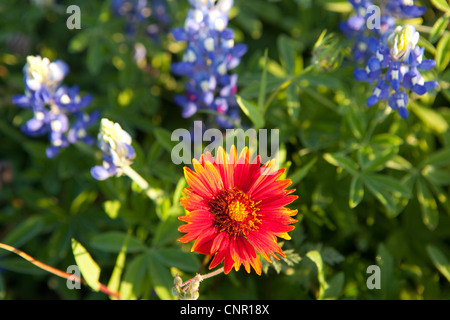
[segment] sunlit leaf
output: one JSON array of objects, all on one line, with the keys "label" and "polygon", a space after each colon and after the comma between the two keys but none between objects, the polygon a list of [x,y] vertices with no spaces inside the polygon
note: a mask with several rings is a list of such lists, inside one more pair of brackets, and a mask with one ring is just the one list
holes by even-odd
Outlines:
[{"label": "sunlit leaf", "polygon": [[441,250],[436,247],[432,245],[428,245],[426,248],[427,252],[436,268],[440,271],[442,275],[444,275],[446,279],[450,282],[450,263],[448,259]]},{"label": "sunlit leaf", "polygon": [[87,250],[78,242],[74,239],[72,239],[72,251],[76,262],[84,279],[89,287],[91,287],[94,291],[98,291],[100,287],[99,279],[101,270],[97,263],[93,259]]}]

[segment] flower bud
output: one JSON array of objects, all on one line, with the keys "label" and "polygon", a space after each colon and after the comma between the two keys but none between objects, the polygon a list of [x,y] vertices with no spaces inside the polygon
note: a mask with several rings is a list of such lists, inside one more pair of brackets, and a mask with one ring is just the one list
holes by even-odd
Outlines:
[{"label": "flower bud", "polygon": [[315,44],[313,49],[312,56],[312,62],[319,68],[323,70],[328,71],[336,69],[341,63],[343,59],[343,51],[339,42],[339,41],[334,34],[330,34],[326,35],[326,30],[324,30]]},{"label": "flower bud", "polygon": [[420,34],[416,31],[414,27],[410,25],[404,26],[398,26],[394,31],[389,37],[388,41],[390,45],[390,51],[393,59],[400,60],[404,60],[408,59],[410,53],[416,46],[420,38]]}]

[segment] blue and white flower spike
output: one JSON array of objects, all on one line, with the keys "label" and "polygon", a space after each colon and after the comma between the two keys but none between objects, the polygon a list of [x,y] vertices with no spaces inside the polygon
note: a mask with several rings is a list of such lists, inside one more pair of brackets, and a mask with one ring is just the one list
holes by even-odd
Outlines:
[{"label": "blue and white flower spike", "polygon": [[[77,86],[72,87],[60,86],[69,70],[68,64],[60,60],[52,62],[47,58],[43,58],[39,56],[28,56],[26,64],[23,69],[24,75],[25,91],[25,95],[13,95],[12,102],[17,106],[33,110],[33,117],[22,126],[22,131],[29,136],[39,136],[49,134],[50,145],[46,150],[46,154],[48,158],[53,158],[59,153],[60,149],[64,148],[77,141],[81,141],[87,144],[93,144],[93,139],[87,135],[86,131],[88,126],[94,123],[99,117],[98,112],[94,112],[90,115],[83,112],[82,109],[86,108],[92,101],[92,96],[88,95],[83,97],[79,96],[79,90]],[[71,128],[70,117],[72,114],[76,119]]]},{"label": "blue and white flower spike", "polygon": [[175,101],[182,109],[182,116],[186,118],[194,115],[200,110],[210,110],[217,113],[216,122],[223,128],[233,127],[231,121],[239,121],[239,108],[235,96],[237,89],[237,74],[230,75],[229,71],[239,65],[242,57],[247,51],[247,45],[234,43],[234,31],[227,28],[229,11],[233,5],[233,0],[188,0],[192,7],[188,11],[184,26],[173,30],[172,35],[176,41],[186,41],[187,45],[181,62],[172,62],[171,71],[176,75],[189,77],[189,79],[185,86],[186,94],[176,96]]},{"label": "blue and white flower spike", "polygon": [[91,175],[98,180],[104,180],[112,176],[121,176],[124,168],[131,165],[135,157],[135,151],[131,144],[132,140],[131,136],[121,128],[120,124],[111,121],[105,118],[101,119],[100,130],[98,136],[98,145],[103,153],[103,161],[102,166],[96,166],[91,169]]}]

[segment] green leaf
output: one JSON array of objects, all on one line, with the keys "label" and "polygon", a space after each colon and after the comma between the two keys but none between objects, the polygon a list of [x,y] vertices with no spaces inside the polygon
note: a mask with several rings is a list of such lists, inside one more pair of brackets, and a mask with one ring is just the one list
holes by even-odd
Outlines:
[{"label": "green leaf", "polygon": [[178,205],[181,197],[182,196],[182,192],[186,185],[186,179],[183,177],[181,177],[178,182],[175,189],[173,196],[173,203],[174,205]]},{"label": "green leaf", "polygon": [[159,127],[155,127],[153,132],[158,142],[162,145],[164,149],[170,153],[175,145],[175,142],[171,140],[171,133],[169,130]]},{"label": "green leaf", "polygon": [[162,221],[157,225],[154,237],[153,236],[152,245],[155,247],[159,247],[172,242],[182,235],[177,229],[180,225],[181,221],[174,216],[169,216],[167,219]]},{"label": "green leaf", "polygon": [[97,75],[100,70],[103,63],[102,45],[100,41],[99,42],[98,37],[91,40],[94,40],[90,42],[89,45],[86,58],[86,64],[87,68],[92,75]]},{"label": "green leaf", "polygon": [[76,263],[79,268],[82,275],[88,286],[92,288],[94,291],[98,291],[100,286],[99,280],[101,269],[93,259],[86,249],[78,242],[72,238],[72,250]]},{"label": "green leaf", "polygon": [[305,165],[299,169],[294,172],[293,174],[289,176],[289,180],[290,178],[292,182],[291,186],[295,186],[296,185],[306,176],[317,161],[317,157],[316,157],[311,160]]},{"label": "green leaf", "polygon": [[106,214],[112,219],[116,219],[118,216],[121,205],[121,204],[119,200],[108,200],[103,203],[103,206]]},{"label": "green leaf", "polygon": [[432,28],[429,38],[430,42],[434,43],[435,42],[441,37],[447,27],[449,23],[449,18],[444,16],[442,16],[438,19],[437,19]]},{"label": "green leaf", "polygon": [[439,41],[436,47],[436,52],[435,56],[436,66],[439,71],[442,72],[445,70],[450,61],[450,34],[446,32],[443,36]]},{"label": "green leaf", "polygon": [[46,274],[47,273],[43,270],[30,263],[30,262],[18,257],[6,258],[1,257],[0,261],[0,268],[16,272],[23,274],[36,275],[41,276]]},{"label": "green leaf", "polygon": [[329,286],[325,279],[325,274],[324,267],[321,255],[320,255],[319,251],[315,250],[314,251],[310,251],[306,253],[306,256],[313,261],[316,265],[318,272],[318,279],[320,287],[318,297],[319,300],[323,299],[325,291],[329,288]]},{"label": "green leaf", "polygon": [[396,294],[398,286],[398,282],[394,275],[394,259],[391,254],[387,249],[384,244],[380,243],[378,247],[377,252],[377,263],[380,268],[381,286],[380,291],[383,299],[392,299]]},{"label": "green leaf", "polygon": [[335,166],[341,167],[346,170],[350,173],[355,176],[359,175],[358,169],[358,165],[350,158],[346,156],[335,153],[336,154],[327,153],[323,156],[326,161]]},{"label": "green leaf", "polygon": [[[425,125],[427,127],[433,131],[438,134],[442,134],[448,131],[449,127],[448,123],[442,115],[434,110],[429,108],[422,107],[415,103],[410,104],[412,110],[421,120]],[[449,51],[450,53],[450,46]]]},{"label": "green leaf", "polygon": [[120,293],[121,299],[128,300],[132,299],[136,299],[142,296],[144,290],[148,290],[151,284],[147,280],[147,271],[149,268],[150,259],[148,254],[140,254],[133,259],[129,264],[127,264],[125,273],[120,286]]},{"label": "green leaf", "polygon": [[384,189],[388,190],[393,193],[395,197],[399,197],[410,198],[411,196],[411,190],[401,182],[397,179],[391,176],[379,174],[367,174],[366,176],[365,174],[365,179],[369,179],[377,183],[383,187]]},{"label": "green leaf", "polygon": [[431,3],[438,9],[444,12],[450,12],[450,7],[446,0],[431,0]]},{"label": "green leaf", "polygon": [[424,177],[432,184],[439,185],[437,186],[449,185],[450,183],[450,171],[448,170],[444,170],[436,168],[437,167],[427,165],[424,168],[421,172]]},{"label": "green leaf", "polygon": [[441,250],[436,247],[432,245],[428,245],[426,248],[428,254],[436,268],[444,275],[446,279],[450,282],[450,263],[448,259]]},{"label": "green leaf", "polygon": [[361,116],[360,110],[355,110],[355,108],[349,109],[346,115],[346,119],[348,123],[350,129],[355,138],[359,140],[363,137],[365,133],[366,127],[365,119]]},{"label": "green leaf", "polygon": [[298,87],[296,86],[290,86],[286,87],[286,99],[288,114],[295,119],[297,118],[301,108],[301,106],[298,91],[297,93]]},{"label": "green leaf", "polygon": [[153,289],[161,300],[174,300],[176,299],[171,290],[173,286],[173,278],[169,270],[169,268],[163,265],[154,254],[154,251],[148,255],[150,255],[150,275],[153,287]]},{"label": "green leaf", "polygon": [[68,51],[71,53],[77,53],[83,51],[89,44],[90,36],[87,30],[85,31],[78,31],[76,35],[73,37],[69,43],[68,47]]},{"label": "green leaf", "polygon": [[428,52],[433,55],[437,54],[436,53],[436,49],[433,45],[432,43],[425,39],[425,37],[420,37],[418,43],[418,44],[420,47],[424,47],[426,50]]},{"label": "green leaf", "polygon": [[277,39],[277,45],[279,56],[280,54],[281,61],[288,74],[293,74],[295,66],[295,50],[291,42],[292,40],[287,36],[283,34],[281,34]]},{"label": "green leaf", "polygon": [[389,217],[395,217],[397,214],[397,208],[396,203],[394,199],[390,193],[384,188],[384,186],[369,178],[365,177],[364,179],[364,183],[365,185],[369,190],[378,200],[382,204],[386,207],[387,213]]},{"label": "green leaf", "polygon": [[[116,292],[118,291],[120,286],[122,273],[125,267],[126,254],[127,248],[126,244],[124,244],[116,260],[116,262],[111,276],[107,286],[110,291]],[[110,298],[112,299],[116,299],[115,297],[111,296]]]},{"label": "green leaf", "polygon": [[375,148],[380,148],[382,149],[387,148],[391,148],[393,147],[402,145],[404,143],[403,139],[396,135],[388,133],[381,133],[383,134],[379,134],[375,135],[371,138],[370,145]]},{"label": "green leaf", "polygon": [[398,153],[398,148],[389,148],[391,149],[386,149],[382,151],[378,152],[376,150],[372,150],[369,156],[369,160],[362,164],[362,167],[363,171],[378,171],[384,168],[387,162],[393,159]]},{"label": "green leaf", "polygon": [[1,241],[15,247],[19,247],[35,237],[43,230],[44,225],[43,221],[43,217],[39,216],[31,216],[16,226],[15,225],[14,229]]},{"label": "green leaf", "polygon": [[266,49],[264,53],[264,61],[263,70],[260,82],[260,86],[258,98],[258,106],[259,110],[263,110],[265,102],[266,91],[267,75],[268,55],[268,49]]},{"label": "green leaf", "polygon": [[340,272],[337,274],[332,278],[328,281],[328,287],[325,291],[322,297],[322,299],[326,299],[330,300],[333,299],[337,299],[342,291],[342,290],[344,286],[344,281],[345,279],[344,272]]},{"label": "green leaf", "polygon": [[428,187],[426,182],[422,178],[418,178],[416,183],[417,187],[417,198],[419,203],[421,207],[422,217],[423,222],[430,230],[434,230],[437,226],[439,221],[439,213],[436,201],[431,191]]},{"label": "green leaf", "polygon": [[249,101],[246,100],[239,96],[236,96],[237,102],[244,113],[252,122],[254,125],[255,129],[259,129],[263,127],[264,127],[265,122],[264,118],[258,108],[258,107]]},{"label": "green leaf", "polygon": [[161,248],[153,251],[153,256],[161,263],[169,267],[174,267],[186,272],[199,272],[200,264],[197,258],[192,253],[188,252],[181,251],[180,249],[170,248]]},{"label": "green leaf", "polygon": [[350,208],[355,208],[362,200],[364,196],[364,187],[362,178],[358,176],[354,176],[352,179],[350,187],[349,198],[349,204]]},{"label": "green leaf", "polygon": [[437,168],[444,166],[449,165],[450,153],[450,148],[445,148],[434,153],[428,157],[425,163],[425,165],[431,165],[429,166],[439,167]]},{"label": "green leaf", "polygon": [[139,252],[147,249],[143,242],[136,237],[126,233],[115,231],[108,232],[96,235],[91,239],[91,245],[95,248],[106,252],[117,253],[121,252],[123,246],[126,245],[126,252]]}]

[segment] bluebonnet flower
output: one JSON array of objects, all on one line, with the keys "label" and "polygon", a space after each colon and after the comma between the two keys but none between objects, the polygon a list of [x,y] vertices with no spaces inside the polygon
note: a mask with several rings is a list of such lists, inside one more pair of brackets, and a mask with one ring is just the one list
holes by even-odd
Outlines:
[{"label": "bluebonnet flower", "polygon": [[408,118],[407,107],[409,90],[421,96],[438,85],[436,81],[425,81],[419,70],[431,70],[435,65],[435,61],[430,59],[424,59],[424,48],[417,46],[420,36],[413,26],[409,25],[403,26],[395,26],[397,18],[411,18],[421,16],[427,8],[415,5],[413,0],[388,0],[382,2],[380,22],[380,28],[371,30],[367,27],[366,22],[371,13],[369,8],[373,5],[372,1],[355,0],[351,1],[357,13],[347,21],[341,24],[341,29],[347,36],[355,38],[354,56],[357,61],[365,65],[365,68],[354,68],[354,78],[359,81],[366,81],[370,83],[375,83],[372,93],[367,100],[367,106],[372,106],[383,100],[387,100],[390,107],[398,111],[401,117]]},{"label": "bluebonnet flower", "polygon": [[[29,136],[41,136],[47,134],[49,135],[50,145],[46,150],[47,157],[52,158],[57,155],[61,149],[79,141],[89,144],[93,144],[93,139],[87,135],[87,128],[95,122],[99,116],[98,112],[94,112],[89,115],[82,111],[85,108],[91,103],[92,99],[91,95],[81,97],[77,86],[70,88],[61,84],[67,74],[69,69],[67,64],[60,60],[50,62],[48,58],[43,58],[39,56],[28,56],[26,65],[24,67],[24,72],[25,94],[13,96],[12,101],[17,106],[29,109],[33,112],[33,117],[26,122],[22,127],[22,131]],[[75,119],[71,127],[70,115]]]},{"label": "bluebonnet flower", "polygon": [[98,135],[98,145],[103,153],[103,162],[101,166],[94,166],[91,170],[91,175],[98,180],[104,180],[115,175],[120,176],[122,173],[122,168],[131,165],[135,156],[135,151],[131,144],[132,140],[131,136],[121,128],[120,124],[111,121],[105,118],[102,118],[100,128]]},{"label": "bluebonnet flower", "polygon": [[413,0],[387,0],[385,6],[386,10],[392,15],[399,18],[414,18],[422,16],[426,11],[426,6],[419,6],[415,5]]},{"label": "bluebonnet flower", "polygon": [[170,22],[170,17],[168,13],[168,8],[165,0],[112,0],[111,4],[112,10],[117,16],[124,18],[126,22],[125,27],[125,33],[130,36],[135,35],[140,27],[145,28],[145,31],[148,36],[157,41],[159,40],[159,35],[165,32]]},{"label": "bluebonnet flower", "polygon": [[245,44],[234,44],[234,30],[227,28],[229,11],[233,5],[233,0],[206,0],[188,0],[192,7],[188,11],[184,27],[177,28],[172,31],[175,40],[188,42],[182,61],[172,63],[171,69],[174,74],[190,78],[185,86],[186,94],[176,96],[175,101],[182,109],[182,116],[186,118],[193,116],[199,109],[210,110],[221,114],[215,117],[217,124],[224,129],[234,127],[233,122],[240,121],[240,113],[236,98],[238,76],[234,74],[229,75],[229,71],[239,65],[242,57],[248,49]]}]

